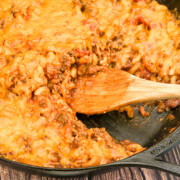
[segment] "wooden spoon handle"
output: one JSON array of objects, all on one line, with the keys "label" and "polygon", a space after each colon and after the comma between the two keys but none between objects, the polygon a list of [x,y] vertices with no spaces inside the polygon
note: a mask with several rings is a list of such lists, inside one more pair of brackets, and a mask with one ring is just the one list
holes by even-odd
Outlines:
[{"label": "wooden spoon handle", "polygon": [[128,95],[132,96],[132,91],[133,93],[133,98],[135,103],[135,99],[137,99],[136,102],[141,102],[153,100],[160,100],[174,98],[180,98],[180,85],[175,84],[171,84],[161,83],[150,81],[138,78],[139,77],[132,76],[133,81],[128,88]]},{"label": "wooden spoon handle", "polygon": [[[161,83],[143,79],[133,76],[126,72],[122,72],[123,75],[126,76],[126,83],[124,81],[124,86],[127,86],[127,89],[123,88],[126,91],[122,91],[121,85],[119,86],[119,90],[116,91],[116,88],[118,88],[118,86],[113,86],[114,88],[111,95],[107,96],[102,99],[101,104],[103,103],[104,105],[101,106],[99,101],[98,105],[100,106],[101,107],[97,108],[99,112],[96,113],[102,113],[103,111],[103,106],[105,107],[105,104],[107,104],[111,105],[104,109],[104,113],[105,112],[118,109],[120,107],[132,104],[157,100],[171,99],[174,98],[180,98],[180,85],[174,84]],[[120,80],[121,79],[117,80],[120,81]]]}]

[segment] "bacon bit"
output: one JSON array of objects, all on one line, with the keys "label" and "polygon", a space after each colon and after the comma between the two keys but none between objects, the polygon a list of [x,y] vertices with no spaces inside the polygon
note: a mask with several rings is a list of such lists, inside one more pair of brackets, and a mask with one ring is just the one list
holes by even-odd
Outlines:
[{"label": "bacon bit", "polygon": [[90,54],[89,50],[84,50],[76,49],[75,52],[75,56],[78,57],[82,57],[86,55],[89,55]]},{"label": "bacon bit", "polygon": [[151,25],[150,23],[151,29],[156,29],[157,28],[157,24],[153,23]]},{"label": "bacon bit", "polygon": [[153,46],[153,45],[149,43],[147,43],[146,45],[150,50]]},{"label": "bacon bit", "polygon": [[72,136],[72,120],[68,119],[68,121],[66,129],[66,137],[68,138]]},{"label": "bacon bit", "polygon": [[146,117],[144,116],[149,116],[149,113],[145,111],[143,106],[140,106],[139,110],[142,115],[142,116]]},{"label": "bacon bit", "polygon": [[155,24],[157,23],[150,23],[150,24],[151,29],[155,29],[159,28],[162,29],[163,28],[163,24],[161,23]]},{"label": "bacon bit", "polygon": [[160,27],[163,28],[163,24],[161,23],[159,23]]},{"label": "bacon bit", "polygon": [[[82,20],[82,22],[81,20],[82,24],[87,26],[91,31],[95,31],[97,26],[97,24],[93,22],[92,22],[89,20]],[[96,22],[96,19],[95,20]],[[93,19],[93,21],[94,21],[94,20]]]},{"label": "bacon bit", "polygon": [[95,31],[96,27],[97,27],[96,24],[91,24],[89,28],[90,28],[91,31]]}]

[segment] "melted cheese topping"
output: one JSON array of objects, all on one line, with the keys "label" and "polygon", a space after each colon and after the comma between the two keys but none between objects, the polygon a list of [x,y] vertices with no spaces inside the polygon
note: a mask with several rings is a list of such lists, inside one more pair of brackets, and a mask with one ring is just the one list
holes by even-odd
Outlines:
[{"label": "melted cheese topping", "polygon": [[60,0],[3,0],[0,5],[0,152],[3,157],[17,161],[38,166],[71,168],[76,167],[83,167],[103,164],[122,159],[141,151],[145,149],[138,145],[127,140],[123,142],[116,141],[102,128],[87,129],[76,117],[75,113],[69,108],[67,104],[70,99],[70,92],[76,85],[76,79],[80,76],[94,74],[106,67],[122,69],[143,78],[158,81],[176,83],[180,83],[180,22],[169,12],[165,6],[161,5],[154,1],[142,0],[123,0],[119,1],[107,0],[68,0],[64,1]]}]

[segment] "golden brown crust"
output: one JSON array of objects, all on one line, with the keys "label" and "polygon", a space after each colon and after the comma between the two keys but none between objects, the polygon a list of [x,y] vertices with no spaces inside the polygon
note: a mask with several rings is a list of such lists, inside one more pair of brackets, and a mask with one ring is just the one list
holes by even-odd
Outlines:
[{"label": "golden brown crust", "polygon": [[[127,140],[123,142],[115,141],[103,128],[88,129],[77,119],[75,113],[66,105],[70,101],[71,93],[75,86],[77,77],[85,75],[93,75],[104,68],[111,67],[125,70],[142,78],[169,83],[180,83],[180,27],[180,22],[174,18],[164,5],[159,5],[156,1],[140,0],[126,0],[122,1],[102,0],[95,0],[91,1],[83,0],[55,0],[51,1],[47,0],[19,0],[13,1],[4,0],[0,5],[0,146],[0,152],[4,157],[25,163],[40,166],[69,168],[90,166],[108,163],[124,158],[144,150],[140,145],[131,142]],[[133,117],[133,110],[129,107],[120,110],[126,110]],[[174,106],[179,104],[179,99],[173,103],[165,102],[170,106]]]}]

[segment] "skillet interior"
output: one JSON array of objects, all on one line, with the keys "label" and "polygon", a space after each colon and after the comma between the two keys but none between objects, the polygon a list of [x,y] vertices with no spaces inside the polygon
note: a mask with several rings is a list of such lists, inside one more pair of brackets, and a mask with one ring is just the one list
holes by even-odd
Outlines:
[{"label": "skillet interior", "polygon": [[[152,146],[163,139],[169,134],[170,134],[170,129],[175,127],[177,128],[180,124],[179,118],[180,116],[180,107],[175,110],[170,112],[164,112],[160,114],[157,112],[157,108],[155,105],[151,107],[145,106],[150,115],[147,117],[142,117],[139,113],[139,111],[137,107],[135,109],[135,113],[134,118],[131,119],[127,117],[126,113],[120,113],[117,111],[110,112],[106,114],[90,116],[88,117],[84,115],[79,115],[79,117],[89,128],[92,127],[105,127],[108,133],[109,133],[116,139],[120,140],[125,139],[129,139],[134,142],[138,143],[145,147],[150,147]],[[168,115],[173,112],[173,113],[176,118],[173,120],[168,120]]]}]

